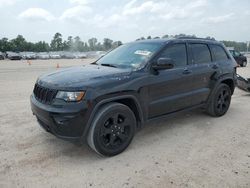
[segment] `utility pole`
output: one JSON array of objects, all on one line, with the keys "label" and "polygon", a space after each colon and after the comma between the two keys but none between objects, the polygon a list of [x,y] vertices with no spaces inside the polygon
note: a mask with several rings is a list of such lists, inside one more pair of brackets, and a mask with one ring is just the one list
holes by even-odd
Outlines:
[{"label": "utility pole", "polygon": [[250,44],[250,41],[247,41],[247,52],[248,52]]}]

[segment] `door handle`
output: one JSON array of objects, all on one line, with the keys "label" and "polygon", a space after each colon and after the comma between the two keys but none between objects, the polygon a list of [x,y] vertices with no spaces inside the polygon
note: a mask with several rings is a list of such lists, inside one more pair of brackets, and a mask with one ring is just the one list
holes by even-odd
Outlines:
[{"label": "door handle", "polygon": [[190,74],[192,72],[188,69],[184,69],[183,74]]}]

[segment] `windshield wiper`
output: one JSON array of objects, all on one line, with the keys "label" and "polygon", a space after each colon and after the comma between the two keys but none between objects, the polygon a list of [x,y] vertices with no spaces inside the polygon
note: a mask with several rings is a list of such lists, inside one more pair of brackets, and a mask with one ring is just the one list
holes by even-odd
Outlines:
[{"label": "windshield wiper", "polygon": [[117,66],[113,64],[108,64],[104,63],[100,65],[105,66],[117,68]]}]

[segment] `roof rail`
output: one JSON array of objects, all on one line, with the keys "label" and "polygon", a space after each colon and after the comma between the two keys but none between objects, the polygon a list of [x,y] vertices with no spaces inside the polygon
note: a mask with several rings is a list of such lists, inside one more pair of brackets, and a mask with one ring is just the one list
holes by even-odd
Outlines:
[{"label": "roof rail", "polygon": [[213,38],[202,38],[194,37],[190,36],[192,37],[178,37],[175,39],[191,39],[204,40],[210,40],[215,41],[215,39]]}]

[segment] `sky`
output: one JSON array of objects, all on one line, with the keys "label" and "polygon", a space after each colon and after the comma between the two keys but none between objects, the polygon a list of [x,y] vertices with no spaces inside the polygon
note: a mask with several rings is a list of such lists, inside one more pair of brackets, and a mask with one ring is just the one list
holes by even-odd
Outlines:
[{"label": "sky", "polygon": [[90,38],[95,37],[101,42],[104,38],[109,38],[126,42],[132,41],[143,36],[145,37],[150,36],[155,37],[167,34],[172,35],[183,33],[188,34],[194,34],[199,37],[204,37],[209,36],[214,37],[218,40],[250,41],[250,0],[153,0],[0,0],[0,38],[5,37],[14,38],[19,34],[23,35],[28,41],[36,42],[43,40],[49,42],[56,32],[60,32],[65,40],[69,36],[79,36],[84,42]]}]

